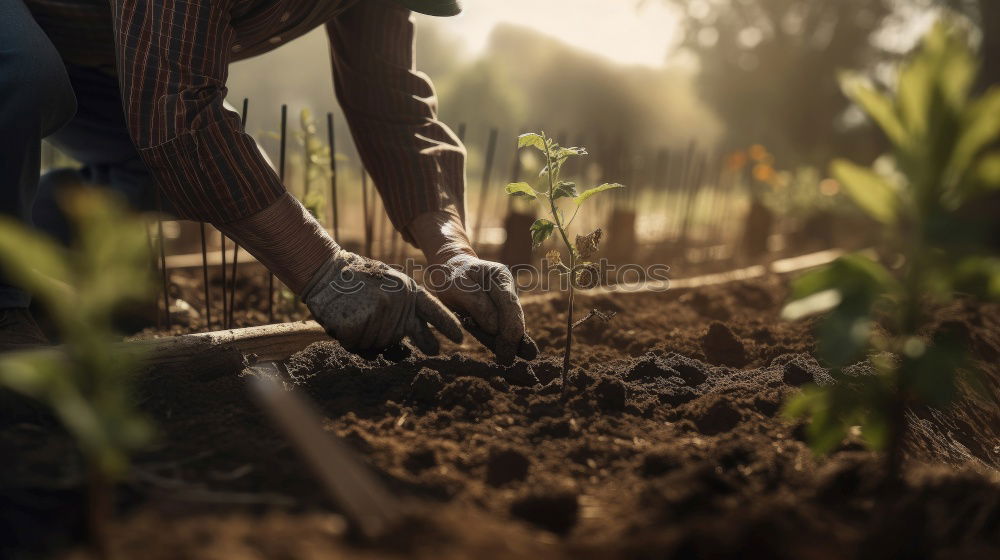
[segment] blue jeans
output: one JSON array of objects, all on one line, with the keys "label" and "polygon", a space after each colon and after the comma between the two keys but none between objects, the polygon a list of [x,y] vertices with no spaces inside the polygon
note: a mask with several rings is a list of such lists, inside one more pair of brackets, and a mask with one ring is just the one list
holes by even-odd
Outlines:
[{"label": "blue jeans", "polygon": [[[84,182],[99,184],[120,192],[137,210],[155,209],[152,180],[127,132],[117,79],[96,69],[67,66],[21,0],[0,0],[0,212],[47,232],[67,243],[71,233],[55,201],[55,194],[61,185]],[[82,164],[82,168],[53,170],[40,178],[40,151],[43,138]],[[0,308],[25,307],[30,303],[30,295],[0,279]]]}]

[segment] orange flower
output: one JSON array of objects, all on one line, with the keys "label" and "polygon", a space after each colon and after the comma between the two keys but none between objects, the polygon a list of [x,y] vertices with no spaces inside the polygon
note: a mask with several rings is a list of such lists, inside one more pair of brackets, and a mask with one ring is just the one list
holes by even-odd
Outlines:
[{"label": "orange flower", "polygon": [[759,163],[753,167],[753,176],[757,181],[767,183],[771,182],[775,178],[776,174],[774,168],[767,164]]}]

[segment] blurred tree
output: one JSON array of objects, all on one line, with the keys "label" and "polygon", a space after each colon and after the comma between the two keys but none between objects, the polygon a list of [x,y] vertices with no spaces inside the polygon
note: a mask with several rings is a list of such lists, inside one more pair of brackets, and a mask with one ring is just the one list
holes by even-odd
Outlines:
[{"label": "blurred tree", "polygon": [[493,32],[487,49],[481,57],[438,80],[442,117],[449,123],[467,122],[472,145],[491,126],[501,127],[501,133],[513,133],[525,129],[542,129],[567,145],[581,143],[593,147],[597,156],[593,159],[603,176],[627,179],[630,172],[624,167],[634,156],[665,146],[683,147],[693,138],[704,146],[715,144],[722,132],[718,122],[696,94],[689,71],[677,68],[654,68],[620,65],[603,58],[582,52],[536,31],[511,25],[500,25]]},{"label": "blurred tree", "polygon": [[871,39],[897,0],[663,0],[679,6],[687,14],[681,48],[697,55],[701,68],[698,80],[699,91],[728,126],[728,141],[736,146],[760,141],[793,163],[822,164],[831,152],[851,153],[854,140],[836,133],[839,119],[848,105],[836,82],[838,69],[869,67],[879,53]]}]

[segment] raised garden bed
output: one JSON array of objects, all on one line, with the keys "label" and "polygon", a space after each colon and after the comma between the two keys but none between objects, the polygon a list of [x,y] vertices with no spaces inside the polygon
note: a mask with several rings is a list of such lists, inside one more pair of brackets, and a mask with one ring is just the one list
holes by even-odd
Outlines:
[{"label": "raised garden bed", "polygon": [[[734,556],[752,548],[755,556],[773,558],[890,557],[990,557],[1000,549],[1000,365],[1000,307],[960,303],[938,312],[939,320],[961,326],[988,391],[946,411],[913,410],[908,417],[914,430],[905,484],[895,488],[879,487],[882,459],[849,438],[830,457],[816,458],[803,442],[803,428],[779,418],[782,400],[803,383],[828,380],[812,356],[808,323],[783,323],[777,316],[786,291],[783,280],[770,276],[741,282],[658,293],[584,295],[581,305],[619,311],[613,323],[591,322],[578,332],[577,364],[565,402],[558,386],[562,324],[558,298],[528,298],[525,313],[543,354],[536,362],[501,371],[475,342],[444,346],[443,356],[393,364],[360,360],[331,342],[316,343],[289,361],[289,382],[318,403],[327,430],[343,436],[395,493],[415,503],[413,521],[376,545],[352,545],[314,476],[250,398],[239,363],[214,365],[210,371],[171,363],[142,375],[138,395],[161,431],[157,446],[137,457],[133,477],[119,498],[123,512],[111,538],[123,557],[164,558],[472,558],[634,558]],[[53,427],[42,416],[28,414],[0,431],[0,456],[19,458],[0,463],[4,511],[18,531],[2,537],[6,547],[71,542],[79,524],[79,463],[66,459],[70,441],[52,437]]]}]

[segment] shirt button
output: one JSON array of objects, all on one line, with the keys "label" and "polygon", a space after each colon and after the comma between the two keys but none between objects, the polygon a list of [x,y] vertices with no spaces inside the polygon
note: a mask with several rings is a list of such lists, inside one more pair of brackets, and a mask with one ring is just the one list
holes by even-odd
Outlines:
[{"label": "shirt button", "polygon": [[267,41],[271,44],[277,44],[281,42],[282,40],[283,39],[279,36],[274,36],[276,37],[272,37]]},{"label": "shirt button", "polygon": [[234,52],[238,52],[242,50],[242,45],[237,43],[238,44],[234,44],[231,49],[233,53]]},{"label": "shirt button", "polygon": [[280,22],[285,22],[289,19],[291,14],[290,13],[290,12],[285,11],[280,17]]}]

